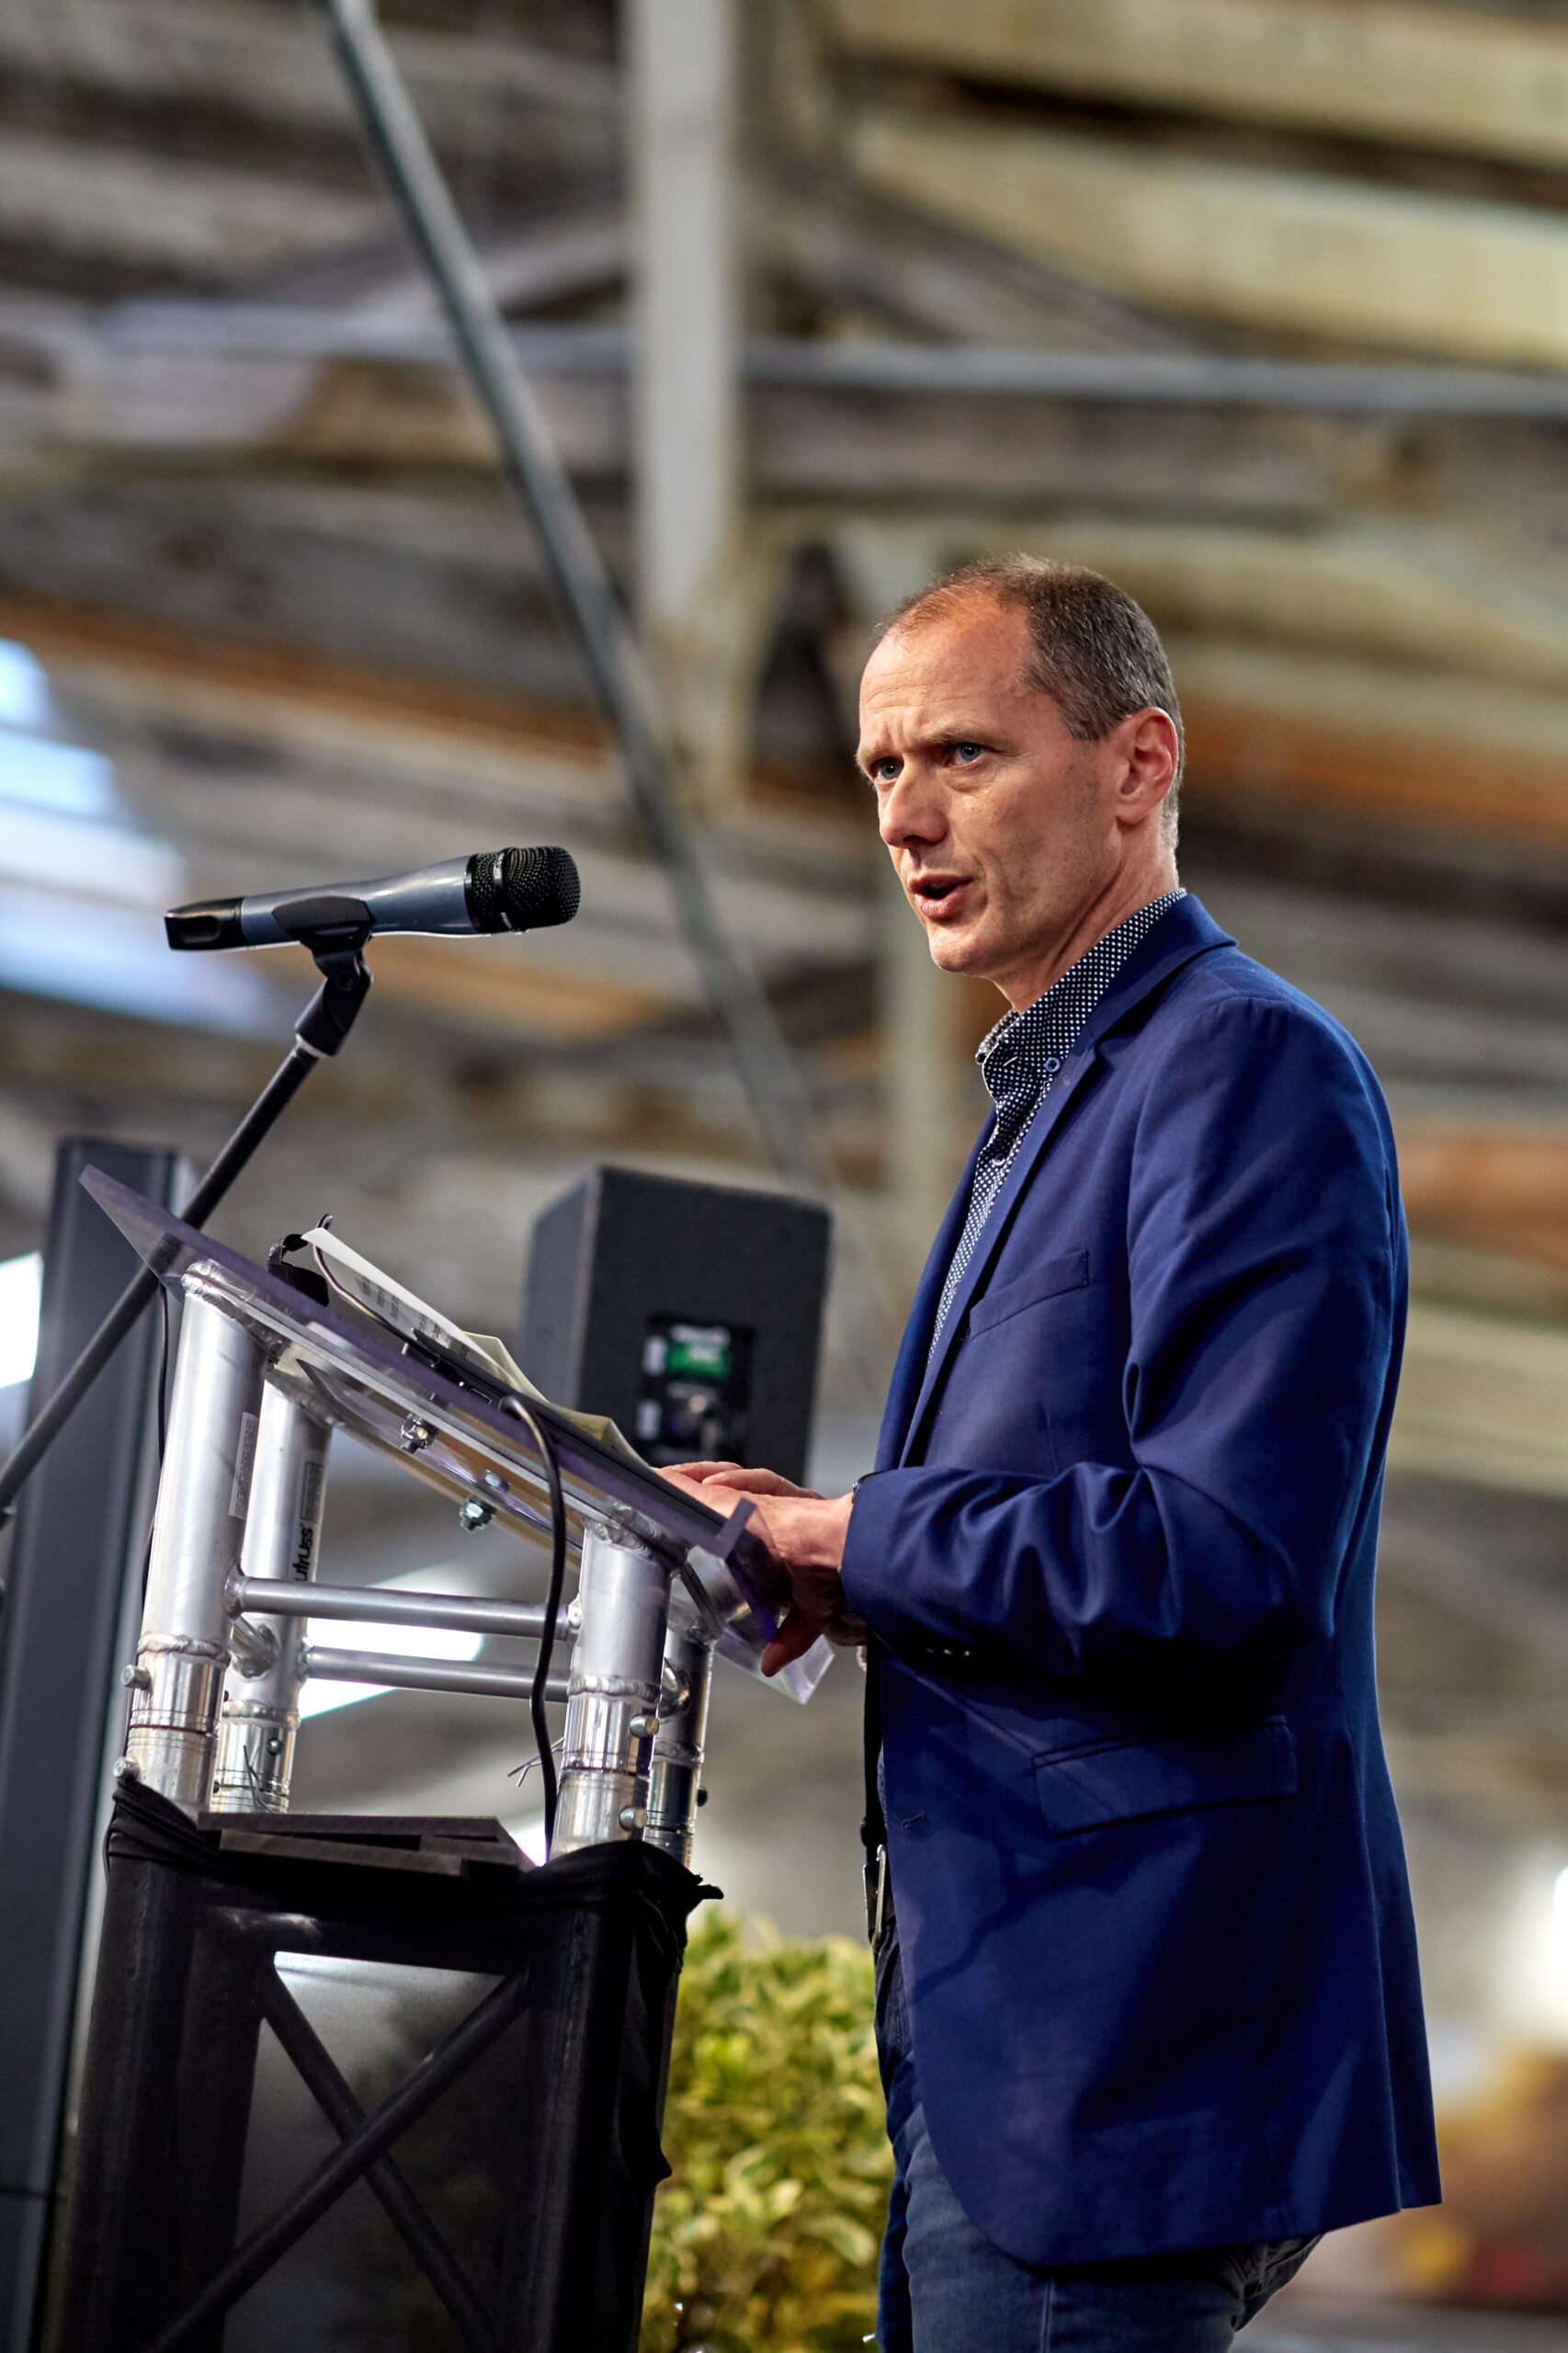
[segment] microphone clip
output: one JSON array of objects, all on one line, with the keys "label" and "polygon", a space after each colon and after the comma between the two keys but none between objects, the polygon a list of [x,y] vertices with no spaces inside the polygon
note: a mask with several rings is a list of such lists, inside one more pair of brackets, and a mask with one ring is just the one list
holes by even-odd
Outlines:
[{"label": "microphone clip", "polygon": [[345,907],[358,903],[327,900],[317,903],[324,920],[290,926],[295,938],[308,949],[322,976],[322,984],[296,1025],[297,1041],[318,1057],[335,1055],[348,1035],[370,989],[372,977],[361,952],[373,926],[368,910],[358,906],[359,921],[345,918]]}]

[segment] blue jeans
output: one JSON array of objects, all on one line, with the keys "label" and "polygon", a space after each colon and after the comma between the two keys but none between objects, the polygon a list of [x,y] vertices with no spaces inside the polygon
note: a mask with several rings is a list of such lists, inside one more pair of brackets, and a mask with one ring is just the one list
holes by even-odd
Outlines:
[{"label": "blue jeans", "polygon": [[1105,2263],[1034,2268],[1007,2256],[972,2224],[940,2171],[928,2139],[915,2075],[896,1947],[879,1955],[877,2030],[896,2169],[880,2268],[877,2344],[883,2353],[1228,2353],[1234,2335],[1298,2269],[1316,2240],[1214,2248]]}]

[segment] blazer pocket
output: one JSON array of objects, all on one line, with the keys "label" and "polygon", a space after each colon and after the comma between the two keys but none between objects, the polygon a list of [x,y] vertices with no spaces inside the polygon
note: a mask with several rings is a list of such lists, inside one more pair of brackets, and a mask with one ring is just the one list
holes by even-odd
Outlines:
[{"label": "blazer pocket", "polygon": [[969,1313],[968,1324],[971,1333],[985,1330],[1046,1299],[1089,1285],[1088,1252],[1083,1249],[1048,1261],[1024,1275],[990,1290],[973,1303]]},{"label": "blazer pocket", "polygon": [[1162,1813],[1294,1794],[1298,1785],[1295,1740],[1284,1717],[1273,1717],[1249,1726],[1105,1744],[1047,1754],[1033,1760],[1040,1802],[1047,1827],[1059,1836]]}]

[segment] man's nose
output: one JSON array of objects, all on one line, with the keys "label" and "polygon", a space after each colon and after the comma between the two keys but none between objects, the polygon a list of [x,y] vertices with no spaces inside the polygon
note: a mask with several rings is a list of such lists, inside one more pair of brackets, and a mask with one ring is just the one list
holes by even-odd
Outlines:
[{"label": "man's nose", "polygon": [[947,827],[938,795],[918,775],[905,774],[882,794],[879,816],[879,835],[886,846],[894,849],[912,843],[929,845],[941,839]]}]

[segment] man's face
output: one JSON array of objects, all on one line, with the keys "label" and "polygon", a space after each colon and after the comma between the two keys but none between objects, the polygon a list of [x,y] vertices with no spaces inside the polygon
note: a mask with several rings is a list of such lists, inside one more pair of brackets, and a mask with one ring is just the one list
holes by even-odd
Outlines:
[{"label": "man's face", "polygon": [[[1086,923],[1092,933],[1100,909],[1119,920],[1117,893],[1157,864],[1160,791],[1129,774],[1139,766],[1136,717],[1100,742],[1079,743],[1069,733],[1057,703],[1025,680],[1029,650],[1025,615],[978,593],[948,613],[892,631],[874,651],[862,679],[858,763],[877,791],[880,833],[939,967],[992,980],[1017,1005],[1033,1001]],[[1158,880],[1134,904],[1169,885]]]}]

